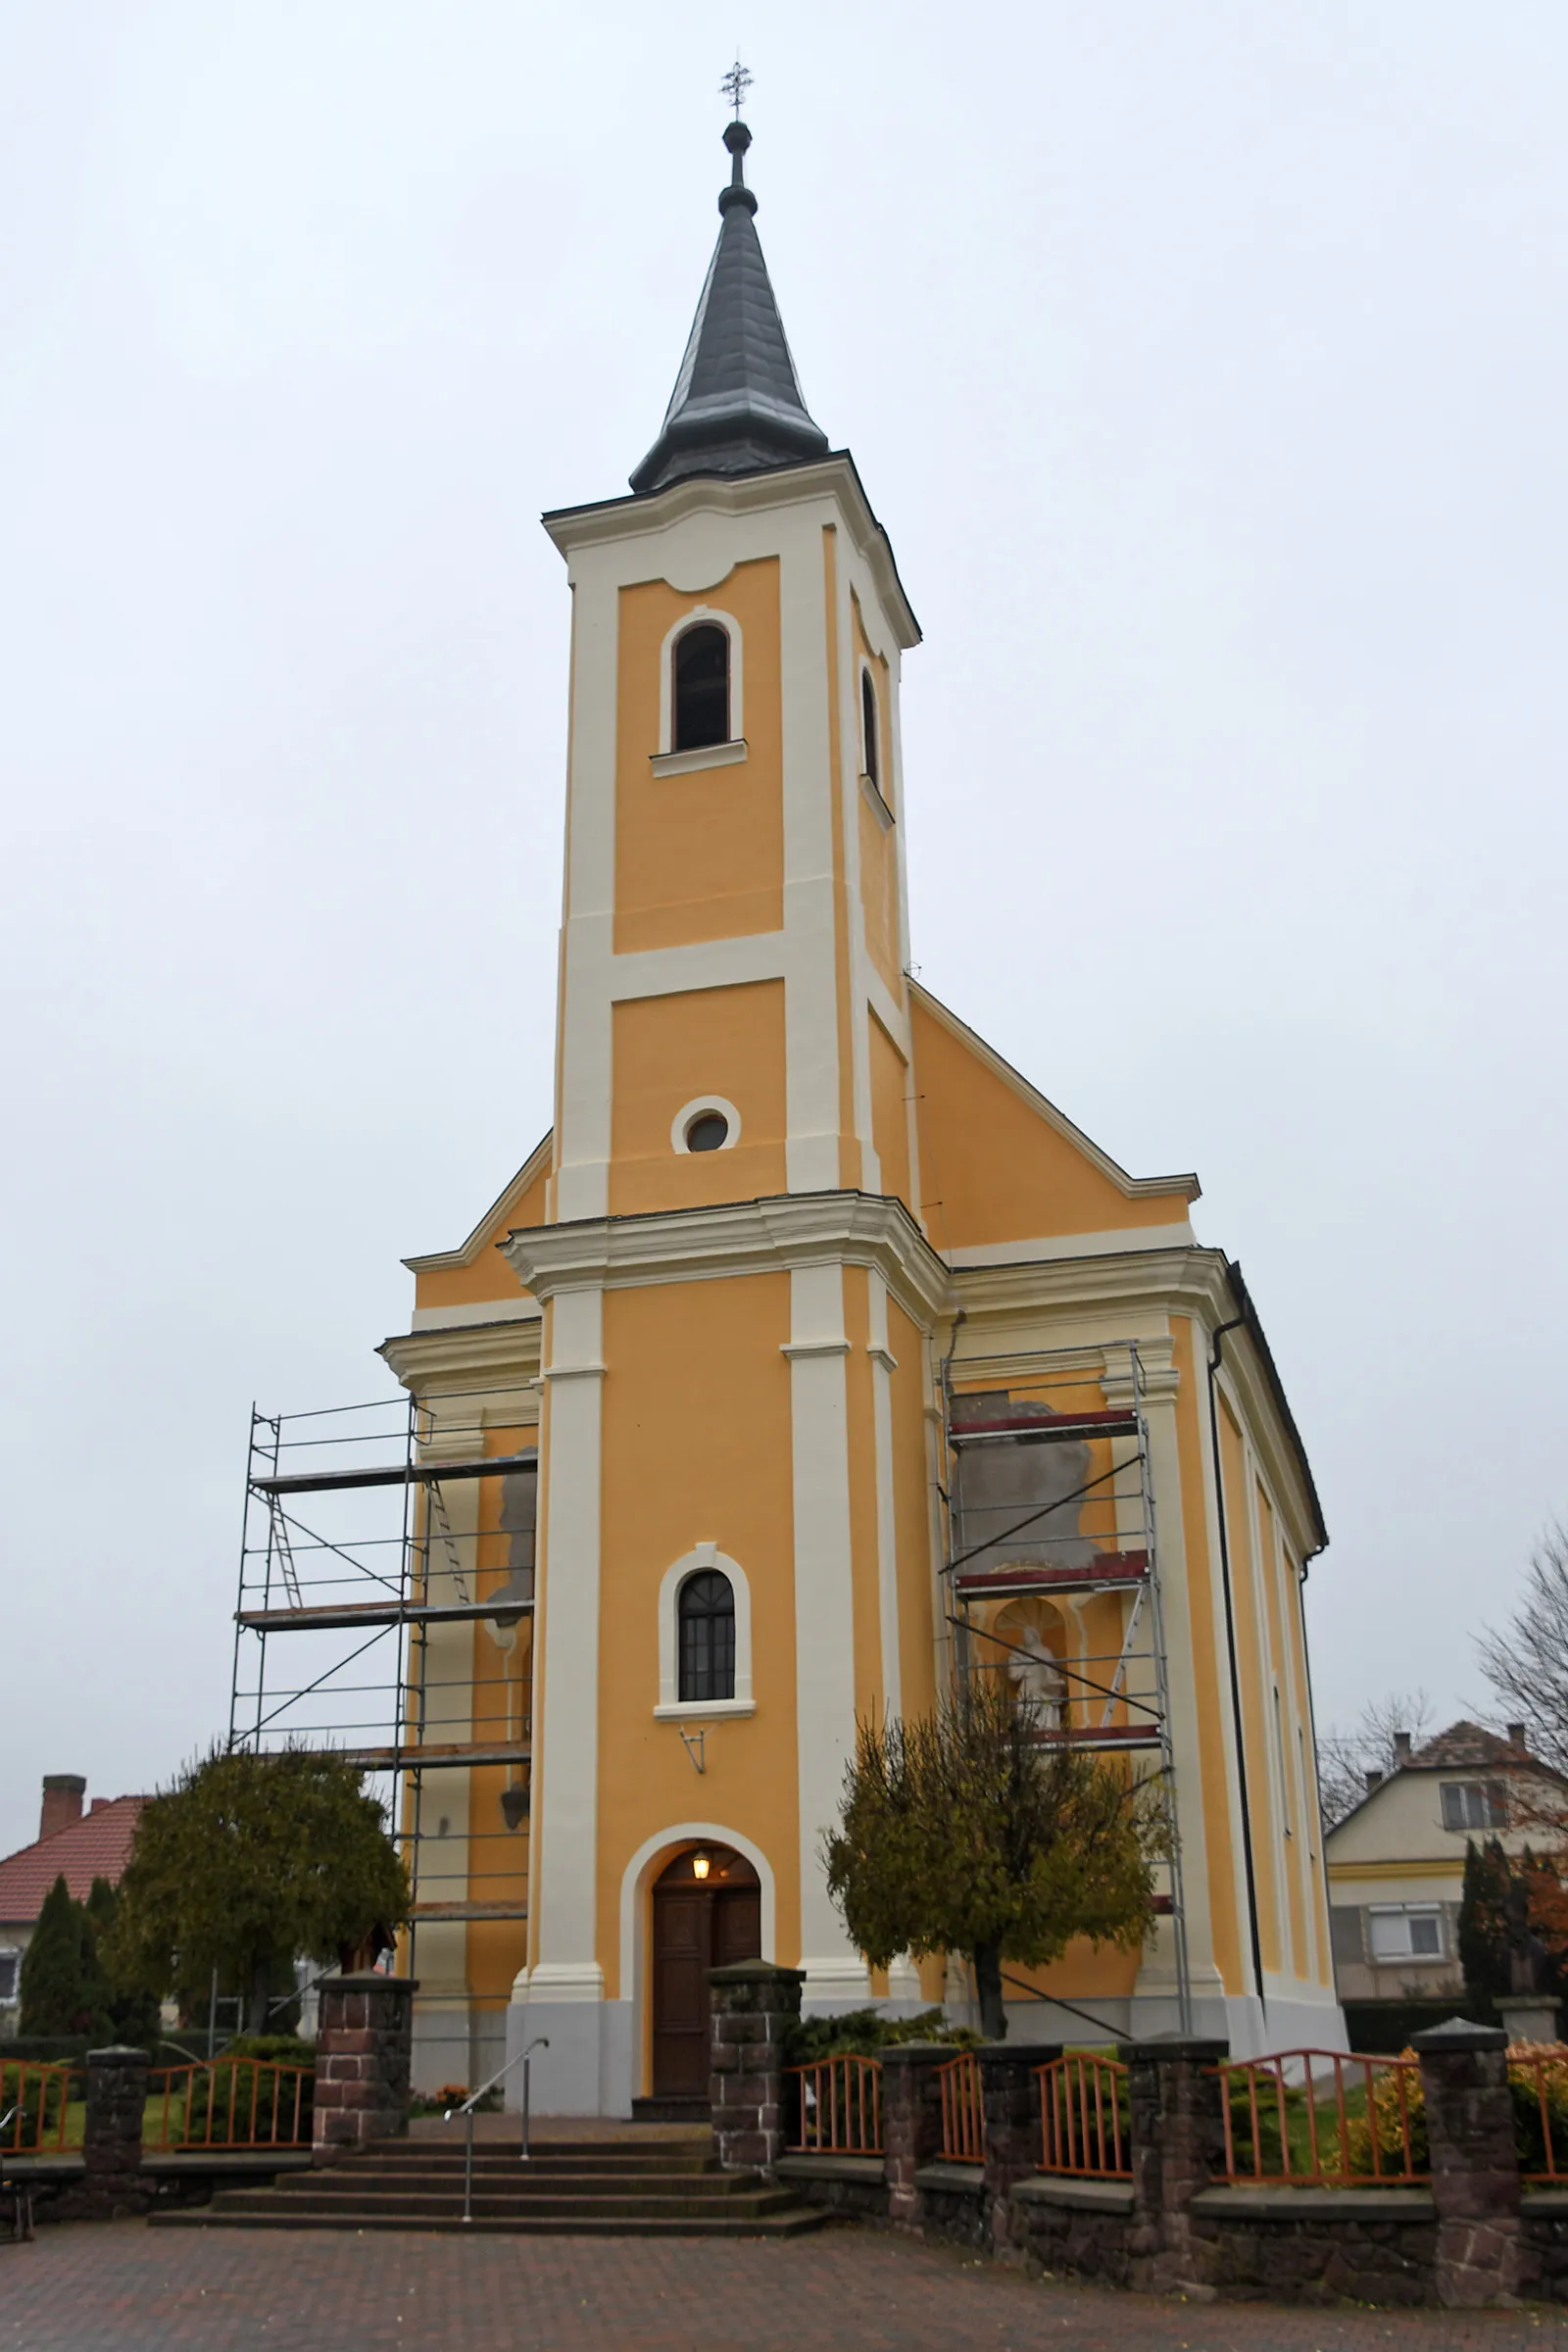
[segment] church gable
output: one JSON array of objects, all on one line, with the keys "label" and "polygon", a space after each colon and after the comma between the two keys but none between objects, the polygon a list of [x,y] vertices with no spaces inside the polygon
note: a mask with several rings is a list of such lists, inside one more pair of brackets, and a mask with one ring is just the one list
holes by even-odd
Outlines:
[{"label": "church gable", "polygon": [[1198,1178],[1189,1174],[1141,1179],[1131,1177],[933,997],[910,984],[923,1217],[934,1246],[945,1252],[1127,1230],[1130,1249],[1151,1229],[1186,1228],[1187,1204],[1199,1197]]},{"label": "church gable", "polygon": [[526,1297],[498,1246],[513,1229],[546,1223],[546,1185],[551,1163],[553,1133],[548,1133],[462,1245],[453,1250],[410,1257],[403,1261],[416,1276],[416,1311],[475,1305],[500,1300],[514,1310],[518,1297]]}]

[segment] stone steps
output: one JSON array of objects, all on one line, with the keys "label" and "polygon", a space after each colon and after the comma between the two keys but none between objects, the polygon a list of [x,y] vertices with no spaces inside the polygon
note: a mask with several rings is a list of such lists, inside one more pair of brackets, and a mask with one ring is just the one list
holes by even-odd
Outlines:
[{"label": "stone steps", "polygon": [[473,2150],[471,2221],[464,2222],[466,2151],[462,2143],[381,2142],[329,2168],[286,2177],[270,2187],[238,2187],[217,2191],[210,2205],[151,2215],[152,2226],[419,2230],[622,2235],[794,2235],[821,2226],[824,2216],[754,2172],[720,2173],[706,2136],[686,2143],[611,2141],[543,2143],[524,2165],[517,2148],[490,2142]]},{"label": "stone steps", "polygon": [[591,2214],[497,2219],[477,2216],[467,2225],[459,2218],[411,2218],[385,2214],[373,2206],[339,2216],[272,2210],[257,2215],[226,2215],[208,2207],[149,2215],[150,2228],[233,2228],[279,2230],[329,2230],[427,2231],[440,2233],[701,2237],[794,2237],[823,2227],[828,2217],[814,2208],[793,2205],[789,2212],[751,2218],[719,2214],[672,2219],[645,2214],[633,2219],[607,2219]]}]

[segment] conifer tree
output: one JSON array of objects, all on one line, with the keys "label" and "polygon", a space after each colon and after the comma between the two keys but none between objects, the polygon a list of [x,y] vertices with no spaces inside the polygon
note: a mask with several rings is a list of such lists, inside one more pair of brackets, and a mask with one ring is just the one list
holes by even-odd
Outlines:
[{"label": "conifer tree", "polygon": [[93,2003],[106,2013],[113,2040],[120,2045],[145,2046],[153,2054],[159,2034],[159,1998],[140,1986],[120,1982],[109,1965],[112,1950],[111,1936],[119,1906],[118,1890],[100,1875],[93,1880],[84,1908],[86,1973]]},{"label": "conifer tree", "polygon": [[1064,1747],[1043,1747],[1027,1711],[988,1678],[926,1720],[859,1724],[855,1761],[848,1767],[840,1825],[824,1841],[829,1889],[858,1948],[872,1966],[885,1967],[901,1954],[962,1953],[974,1964],[983,2031],[994,2039],[1005,2034],[1002,1962],[1040,1966],[1057,1958],[1076,1936],[1136,1948],[1153,1923],[1152,1863],[1168,1842],[1156,1792],[1133,1783],[1125,1771]]},{"label": "conifer tree", "polygon": [[103,2035],[109,2031],[110,2023],[85,1908],[72,1897],[64,1876],[60,1875],[44,1900],[33,1935],[23,1957],[20,1985],[22,2007],[21,2032],[27,2035]]},{"label": "conifer tree", "polygon": [[265,2032],[270,1987],[299,1955],[329,1961],[378,1928],[393,1930],[408,1916],[408,1877],[385,1829],[381,1807],[363,1791],[358,1769],[318,1752],[293,1749],[270,1755],[216,1750],[142,1807],[106,1951],[117,1978],[162,1995],[178,1978],[201,1985],[216,1968],[223,1984],[242,1985],[248,1997],[250,2033]]}]

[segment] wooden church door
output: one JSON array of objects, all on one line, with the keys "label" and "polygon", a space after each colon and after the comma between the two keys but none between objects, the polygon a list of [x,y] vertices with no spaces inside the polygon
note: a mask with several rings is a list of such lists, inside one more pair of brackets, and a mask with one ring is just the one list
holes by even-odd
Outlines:
[{"label": "wooden church door", "polygon": [[[708,1969],[760,1955],[760,1886],[752,1865],[731,1849],[711,1846],[678,1856],[655,1886],[653,1903],[653,2096],[707,2100],[709,2088],[710,2005]],[[700,1857],[709,1863],[706,1879],[696,1875]]]}]

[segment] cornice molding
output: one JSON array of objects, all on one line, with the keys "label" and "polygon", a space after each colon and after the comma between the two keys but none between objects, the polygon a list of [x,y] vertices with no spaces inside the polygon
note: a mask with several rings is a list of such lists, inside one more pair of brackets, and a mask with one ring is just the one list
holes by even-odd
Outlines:
[{"label": "cornice molding", "polygon": [[[487,1325],[413,1331],[388,1337],[376,1350],[402,1385],[419,1394],[466,1387],[478,1389],[531,1388],[539,1381],[542,1328],[539,1318]],[[533,1417],[519,1406],[517,1420]],[[537,1397],[532,1400],[532,1414],[537,1414]]]},{"label": "cornice molding", "polygon": [[842,1262],[878,1270],[906,1314],[928,1331],[953,1302],[949,1273],[900,1202],[884,1197],[837,1192],[771,1197],[719,1206],[585,1220],[514,1231],[501,1247],[524,1286],[543,1299],[570,1290],[636,1287],[740,1276]]},{"label": "cornice molding", "polygon": [[1124,1252],[1032,1260],[1021,1264],[952,1269],[950,1277],[955,1300],[972,1315],[1088,1307],[1172,1306],[1212,1313],[1215,1320],[1227,1320],[1234,1308],[1226,1282],[1226,1260],[1223,1251],[1193,1246],[1159,1250],[1132,1249]]},{"label": "cornice molding", "polygon": [[[1152,1404],[1174,1396],[1176,1382],[1164,1334],[1140,1329],[1140,1323],[1177,1313],[1192,1318],[1195,1328],[1195,1379],[1201,1384],[1214,1329],[1236,1316],[1237,1306],[1224,1251],[1197,1246],[952,1270],[953,1298],[968,1318],[963,1336],[977,1360],[993,1368],[1003,1359],[1027,1352],[1009,1339],[1008,1327],[1031,1317],[1068,1318],[1080,1328],[1085,1318],[1115,1313],[1119,1337],[1137,1340],[1149,1372],[1145,1393]],[[1271,1383],[1246,1326],[1227,1334],[1219,1382],[1249,1438],[1283,1520],[1289,1549],[1298,1563],[1318,1544],[1315,1507],[1298,1439],[1281,1416]]]},{"label": "cornice molding", "polygon": [[828,498],[836,502],[857,550],[870,571],[903,651],[920,643],[921,632],[900,579],[888,537],[873,512],[850,453],[842,450],[822,459],[735,477],[688,475],[660,492],[549,512],[542,516],[543,527],[564,557],[588,548],[661,534],[689,515],[706,512],[741,516]]}]

